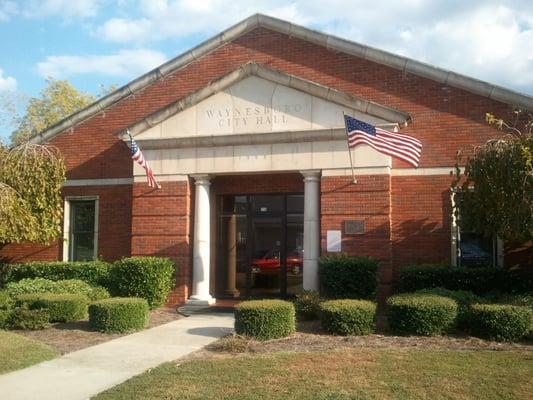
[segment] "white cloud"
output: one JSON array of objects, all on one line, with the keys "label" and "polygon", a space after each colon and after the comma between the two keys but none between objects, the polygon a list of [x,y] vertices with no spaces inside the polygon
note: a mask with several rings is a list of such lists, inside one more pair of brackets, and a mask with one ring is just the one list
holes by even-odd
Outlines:
[{"label": "white cloud", "polygon": [[396,53],[401,54],[519,90],[533,93],[533,2],[529,0],[486,0],[482,1],[442,0],[435,1],[409,0],[394,2],[387,0],[373,0],[371,4],[366,0],[328,0],[326,7],[323,0],[271,0],[267,2],[259,0],[140,0],[130,13],[122,14],[120,18],[111,18],[95,29],[95,35],[109,42],[143,44],[168,39],[172,40],[211,35],[256,12],[264,13]]},{"label": "white cloud", "polygon": [[7,20],[12,16],[19,15],[26,18],[39,19],[52,16],[57,16],[66,20],[70,20],[76,18],[83,18],[92,17],[96,15],[101,5],[102,0],[21,0],[16,3],[10,0],[0,0],[0,21]]},{"label": "white cloud", "polygon": [[18,8],[16,3],[12,1],[8,0],[0,0],[0,22],[8,21],[10,18],[18,12]]},{"label": "white cloud", "polygon": [[0,67],[0,92],[3,91],[14,91],[16,90],[17,82],[15,78],[10,76],[3,77],[3,71]]},{"label": "white cloud", "polygon": [[77,75],[90,74],[128,78],[132,78],[142,74],[156,67],[166,61],[166,56],[160,52],[147,49],[129,49],[125,50],[121,50],[114,54],[108,55],[90,55],[86,56],[70,55],[48,56],[44,61],[37,63],[37,69],[40,75],[44,77],[65,78]]}]

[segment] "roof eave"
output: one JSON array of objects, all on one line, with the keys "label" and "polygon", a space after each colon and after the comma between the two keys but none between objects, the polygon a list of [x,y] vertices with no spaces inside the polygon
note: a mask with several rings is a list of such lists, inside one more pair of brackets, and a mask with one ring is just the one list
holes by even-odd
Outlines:
[{"label": "roof eave", "polygon": [[272,17],[260,14],[255,14],[236,24],[207,40],[195,47],[134,80],[78,112],[73,114],[49,128],[30,138],[32,142],[43,142],[50,139],[57,134],[69,129],[163,77],[180,69],[217,48],[235,39],[257,27],[262,27],[323,46],[332,50],[348,54],[426,78],[513,106],[533,111],[533,97],[476,79],[411,59],[314,30]]}]

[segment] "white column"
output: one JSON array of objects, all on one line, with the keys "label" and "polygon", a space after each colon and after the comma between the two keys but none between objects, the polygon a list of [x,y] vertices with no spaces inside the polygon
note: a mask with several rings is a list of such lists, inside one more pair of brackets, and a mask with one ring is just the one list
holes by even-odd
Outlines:
[{"label": "white column", "polygon": [[210,177],[207,175],[194,175],[196,189],[195,194],[194,234],[193,251],[193,269],[192,294],[187,304],[202,306],[212,304],[216,300],[209,294],[210,282],[210,206],[209,195]]},{"label": "white column", "polygon": [[304,252],[303,275],[303,286],[304,290],[319,290],[318,271],[318,260],[320,252],[320,170],[312,170],[310,171],[300,171],[304,177],[305,188],[304,201]]}]

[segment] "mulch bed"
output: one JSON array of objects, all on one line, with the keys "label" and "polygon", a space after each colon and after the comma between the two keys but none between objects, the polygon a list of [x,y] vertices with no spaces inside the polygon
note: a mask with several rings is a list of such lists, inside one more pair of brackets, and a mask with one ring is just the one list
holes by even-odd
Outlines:
[{"label": "mulch bed", "polygon": [[[14,332],[47,344],[58,350],[62,353],[68,353],[111,340],[126,335],[124,334],[108,334],[91,331],[87,320],[70,323],[57,323],[46,329],[37,331],[23,330],[14,330]],[[174,308],[169,308],[164,307],[150,311],[149,328],[157,326],[182,318]]]},{"label": "mulch bed", "polygon": [[232,356],[249,353],[296,352],[308,352],[338,350],[354,348],[379,348],[445,350],[479,350],[496,351],[500,350],[523,351],[533,351],[533,342],[509,343],[494,342],[468,336],[453,335],[432,337],[414,336],[397,336],[385,334],[373,334],[365,336],[335,336],[327,334],[321,329],[319,321],[299,322],[296,333],[290,337],[262,342],[233,335],[223,338],[201,350],[193,354],[188,358],[215,358]]}]

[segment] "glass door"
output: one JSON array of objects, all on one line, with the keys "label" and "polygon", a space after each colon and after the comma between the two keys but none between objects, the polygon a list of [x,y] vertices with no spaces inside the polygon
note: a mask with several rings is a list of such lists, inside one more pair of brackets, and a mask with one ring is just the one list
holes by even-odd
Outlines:
[{"label": "glass door", "polygon": [[251,259],[250,296],[278,296],[282,293],[283,275],[285,271],[285,259],[283,219],[284,203],[284,196],[280,195],[258,195],[256,196],[251,196],[252,204],[252,223],[251,230],[253,239],[251,246]]},{"label": "glass door", "polygon": [[219,201],[216,272],[216,297],[275,297],[298,294],[302,289],[303,271],[303,194],[277,194],[275,195],[237,195],[220,196]]}]

